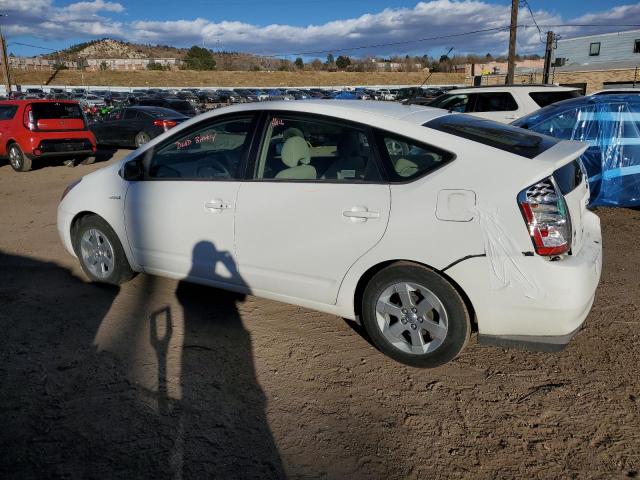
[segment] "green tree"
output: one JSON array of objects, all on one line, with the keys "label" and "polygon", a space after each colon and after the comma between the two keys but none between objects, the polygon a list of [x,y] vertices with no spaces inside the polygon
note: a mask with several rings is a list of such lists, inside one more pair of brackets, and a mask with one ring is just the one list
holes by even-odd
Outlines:
[{"label": "green tree", "polygon": [[350,64],[351,66],[351,59],[347,56],[340,56],[335,60],[336,66],[340,69],[346,69]]},{"label": "green tree", "polygon": [[301,57],[297,57],[299,58],[296,58],[295,63],[294,61],[296,67],[301,70],[304,68],[304,62],[302,58]]},{"label": "green tree", "polygon": [[326,64],[328,65],[332,65],[335,62],[333,54],[329,53],[327,56],[326,60]]},{"label": "green tree", "polygon": [[188,51],[184,59],[184,68],[190,70],[214,70],[216,66],[216,62],[210,50],[196,46],[192,46]]},{"label": "green tree", "polygon": [[101,71],[105,71],[109,69],[109,67],[106,61],[102,61],[99,67]]},{"label": "green tree", "polygon": [[148,70],[159,71],[163,71],[168,69],[163,65],[154,61],[152,58],[148,64],[147,63],[146,69]]}]

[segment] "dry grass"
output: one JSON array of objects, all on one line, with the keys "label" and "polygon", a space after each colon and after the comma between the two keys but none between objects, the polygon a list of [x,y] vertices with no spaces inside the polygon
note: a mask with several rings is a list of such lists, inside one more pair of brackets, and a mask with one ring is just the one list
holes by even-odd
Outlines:
[{"label": "dry grass", "polygon": [[[209,87],[226,86],[230,87],[253,86],[257,87],[278,86],[334,86],[357,85],[411,85],[420,84],[425,78],[425,74],[421,72],[406,73],[402,72],[377,72],[371,73],[349,72],[279,72],[217,71],[208,72],[188,71],[133,71],[129,72],[115,71],[84,72],[83,77],[79,71],[71,70],[63,70],[58,73],[49,85],[53,86],[76,85],[158,87],[166,87],[170,86],[181,87],[191,86],[196,87]],[[12,76],[13,83],[18,84],[44,85],[53,72],[37,71],[13,71]],[[465,83],[464,74],[434,73],[429,80],[428,84],[456,84]]]}]

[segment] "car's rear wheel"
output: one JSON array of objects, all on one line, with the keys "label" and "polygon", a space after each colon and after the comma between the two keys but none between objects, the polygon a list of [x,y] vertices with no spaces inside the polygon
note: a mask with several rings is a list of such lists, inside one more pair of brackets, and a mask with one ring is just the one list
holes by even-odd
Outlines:
[{"label": "car's rear wheel", "polygon": [[434,271],[422,266],[406,262],[399,262],[380,271],[371,279],[364,291],[362,309],[363,324],[376,347],[395,360],[414,367],[434,367],[445,363],[455,358],[467,343],[470,333],[470,317],[463,299],[450,283]]},{"label": "car's rear wheel", "polygon": [[151,139],[148,133],[147,133],[143,131],[142,132],[138,132],[135,137],[134,142],[136,147],[139,147],[149,142]]},{"label": "car's rear wheel", "polygon": [[13,143],[8,146],[8,153],[9,161],[13,169],[18,172],[26,172],[32,169],[32,163],[31,159],[24,154],[18,144]]},{"label": "car's rear wheel", "polygon": [[73,245],[83,270],[92,281],[119,285],[131,279],[135,274],[129,264],[121,244],[116,234],[107,222],[97,215],[88,215],[80,219],[74,230]]}]

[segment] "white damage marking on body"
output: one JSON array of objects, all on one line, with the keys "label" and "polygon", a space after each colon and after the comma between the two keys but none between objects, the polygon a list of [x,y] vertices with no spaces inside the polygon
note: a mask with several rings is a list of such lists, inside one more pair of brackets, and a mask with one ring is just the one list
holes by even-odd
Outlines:
[{"label": "white damage marking on body", "polygon": [[523,254],[513,240],[511,235],[505,231],[500,220],[499,210],[476,206],[474,212],[478,219],[483,238],[485,252],[490,264],[490,285],[492,289],[503,289],[511,287],[518,287],[527,298],[540,299],[546,296],[543,287],[533,278],[527,275],[522,265]]}]

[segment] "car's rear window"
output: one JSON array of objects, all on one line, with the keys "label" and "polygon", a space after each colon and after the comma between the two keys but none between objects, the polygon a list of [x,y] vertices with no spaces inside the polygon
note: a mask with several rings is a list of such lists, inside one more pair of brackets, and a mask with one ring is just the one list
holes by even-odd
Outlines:
[{"label": "car's rear window", "polygon": [[422,124],[426,127],[454,135],[528,158],[534,158],[558,143],[556,139],[544,135],[534,134],[519,128],[508,125],[463,114],[456,115],[446,115]]},{"label": "car's rear window", "polygon": [[0,107],[0,120],[8,120],[13,119],[17,110],[17,105],[3,105],[1,106]]},{"label": "car's rear window", "polygon": [[534,101],[536,104],[542,108],[554,103],[572,98],[580,97],[580,93],[577,91],[542,91],[540,92],[530,92],[529,95]]},{"label": "car's rear window", "polygon": [[54,102],[36,103],[31,104],[33,115],[35,120],[44,119],[81,119],[83,118],[81,110],[78,104],[74,103]]}]

